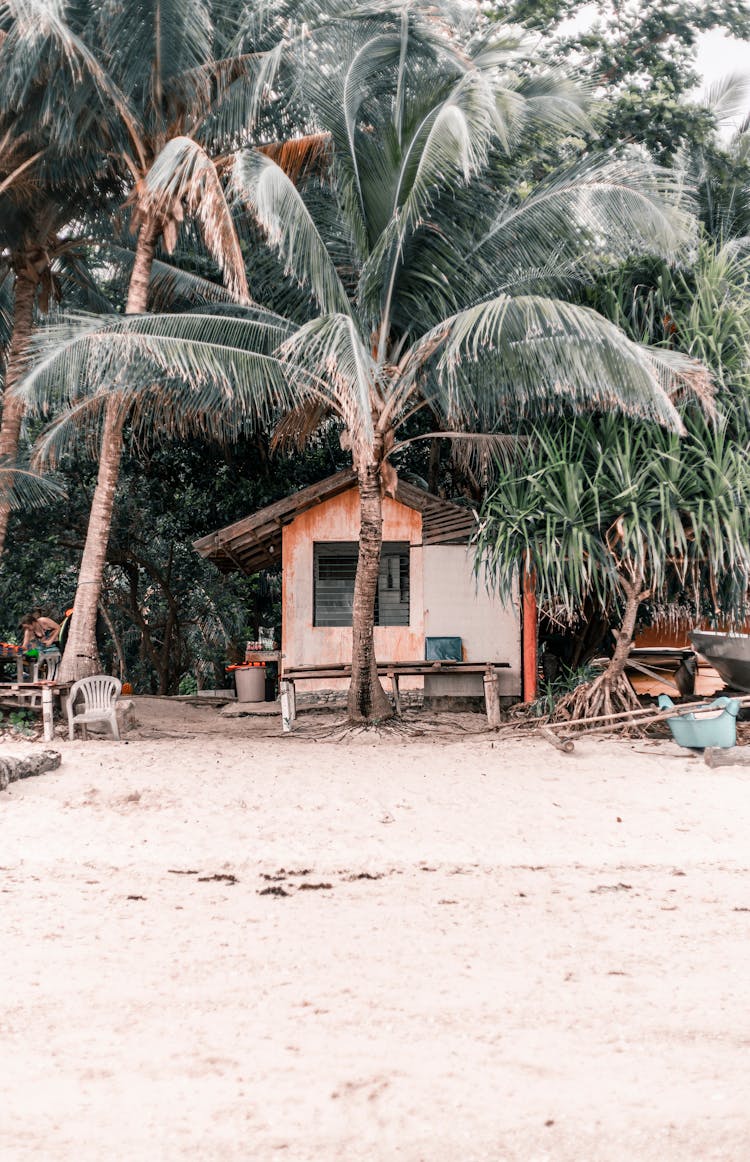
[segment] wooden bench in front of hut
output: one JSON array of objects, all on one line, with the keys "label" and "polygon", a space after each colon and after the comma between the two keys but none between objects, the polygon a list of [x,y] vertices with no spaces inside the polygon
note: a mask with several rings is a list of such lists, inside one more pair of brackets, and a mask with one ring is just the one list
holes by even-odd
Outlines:
[{"label": "wooden bench in front of hut", "polygon": [[[510,668],[509,662],[471,662],[444,660],[427,661],[416,661],[379,662],[377,666],[378,676],[390,678],[396,714],[401,715],[399,681],[402,676],[411,676],[443,674],[468,674],[475,673],[483,675],[486,708],[489,726],[496,727],[500,722],[500,706],[497,682],[497,670]],[[296,683],[301,681],[351,678],[352,664],[332,663],[284,668],[280,680],[280,694],[282,714],[282,726],[285,733],[291,730],[296,718]]]}]

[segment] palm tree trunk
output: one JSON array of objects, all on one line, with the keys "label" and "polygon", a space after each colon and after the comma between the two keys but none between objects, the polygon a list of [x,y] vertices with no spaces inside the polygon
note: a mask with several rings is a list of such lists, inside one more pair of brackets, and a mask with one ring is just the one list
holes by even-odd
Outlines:
[{"label": "palm tree trunk", "polygon": [[[112,398],[107,404],[101,442],[98,477],[93,499],[74,603],[69,635],[59,673],[60,681],[74,681],[98,672],[100,663],[96,641],[96,621],[122,453],[124,417],[120,398]],[[159,230],[154,220],[148,220],[141,226],[126,306],[126,314],[145,313],[148,305],[148,290]]]},{"label": "palm tree trunk", "polygon": [[[21,400],[12,395],[11,390],[21,377],[23,360],[31,338],[33,327],[34,305],[41,275],[32,263],[18,270],[14,290],[14,305],[13,332],[8,354],[0,432],[0,457],[15,461],[18,451],[22,418],[24,409]],[[0,509],[0,559],[3,553],[10,510],[8,504],[1,504]]]},{"label": "palm tree trunk", "polygon": [[358,467],[361,515],[359,551],[353,598],[352,623],[352,673],[347,706],[349,719],[356,722],[390,718],[393,712],[390,702],[378,678],[374,639],[375,604],[382,547],[382,501],[378,463],[368,463]]},{"label": "palm tree trunk", "polygon": [[161,231],[155,219],[148,219],[142,225],[139,233],[133,268],[129,285],[125,314],[140,314],[147,312],[149,288],[156,246]]},{"label": "palm tree trunk", "polygon": [[123,419],[115,399],[108,404],[102,435],[98,476],[90,513],[86,539],[80,567],[69,633],[58,677],[63,681],[74,681],[101,671],[96,636],[97,611],[99,603],[121,456]]}]

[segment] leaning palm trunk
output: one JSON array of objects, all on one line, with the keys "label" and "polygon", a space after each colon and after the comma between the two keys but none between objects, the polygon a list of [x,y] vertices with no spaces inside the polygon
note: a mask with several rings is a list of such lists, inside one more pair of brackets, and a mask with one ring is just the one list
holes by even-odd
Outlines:
[{"label": "leaning palm trunk", "polygon": [[116,401],[111,401],[103,426],[98,477],[90,514],[86,539],[74,602],[74,610],[59,676],[62,681],[74,681],[99,672],[101,668],[96,639],[96,621],[121,457],[123,420],[116,406]]},{"label": "leaning palm trunk", "polygon": [[[14,307],[13,334],[9,349],[6,373],[0,437],[0,459],[10,462],[17,458],[24,407],[21,400],[12,394],[12,388],[21,377],[23,361],[32,336],[34,307],[41,274],[34,265],[30,263],[17,274],[14,293]],[[3,553],[10,509],[8,504],[0,504],[0,559]]]},{"label": "leaning palm trunk", "polygon": [[374,615],[382,546],[382,501],[379,468],[377,463],[366,463],[358,467],[361,520],[358,561],[354,588],[352,618],[352,673],[347,706],[349,719],[353,721],[376,720],[392,716],[392,706],[378,678],[374,638]]},{"label": "leaning palm trunk", "polygon": [[[74,603],[74,614],[59,674],[61,681],[73,681],[97,673],[101,668],[96,639],[96,623],[122,453],[124,420],[120,399],[114,395],[108,402],[103,425],[98,476],[91,509]],[[147,310],[149,285],[159,228],[154,219],[147,219],[140,228],[126,306],[126,314],[142,314]]]},{"label": "leaning palm trunk", "polygon": [[625,610],[614,653],[603,673],[591,682],[580,685],[570,694],[559,701],[555,709],[555,717],[567,720],[582,719],[632,710],[639,707],[638,699],[625,673],[626,662],[632,646],[638,609],[641,602],[649,596],[642,583],[642,579],[636,578],[622,583],[626,599]]}]

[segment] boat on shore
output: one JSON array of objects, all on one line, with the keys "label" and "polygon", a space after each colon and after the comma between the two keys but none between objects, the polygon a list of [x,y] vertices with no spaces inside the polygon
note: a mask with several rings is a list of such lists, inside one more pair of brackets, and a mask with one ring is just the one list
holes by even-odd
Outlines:
[{"label": "boat on shore", "polygon": [[693,630],[689,635],[694,650],[709,662],[729,687],[750,692],[750,633],[733,633],[705,630]]}]

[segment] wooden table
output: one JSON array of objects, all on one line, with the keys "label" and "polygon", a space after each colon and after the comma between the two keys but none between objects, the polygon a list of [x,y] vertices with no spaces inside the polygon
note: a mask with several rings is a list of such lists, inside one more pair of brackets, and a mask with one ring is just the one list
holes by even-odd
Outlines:
[{"label": "wooden table", "polygon": [[[469,662],[444,660],[432,661],[403,661],[377,662],[377,675],[391,679],[395,711],[400,717],[401,709],[399,682],[401,676],[478,673],[484,676],[485,699],[488,719],[491,726],[499,726],[500,716],[499,697],[497,687],[497,670],[510,668],[510,662]],[[290,731],[296,718],[296,685],[298,681],[310,680],[351,678],[351,664],[334,663],[283,668],[280,684],[280,692],[282,715],[282,728],[285,733]]]},{"label": "wooden table", "polygon": [[54,701],[56,697],[62,705],[62,698],[71,688],[72,682],[42,681],[12,682],[0,682],[0,700],[14,702],[21,708],[36,709],[39,702],[41,707],[44,740],[48,742],[54,740]]}]

